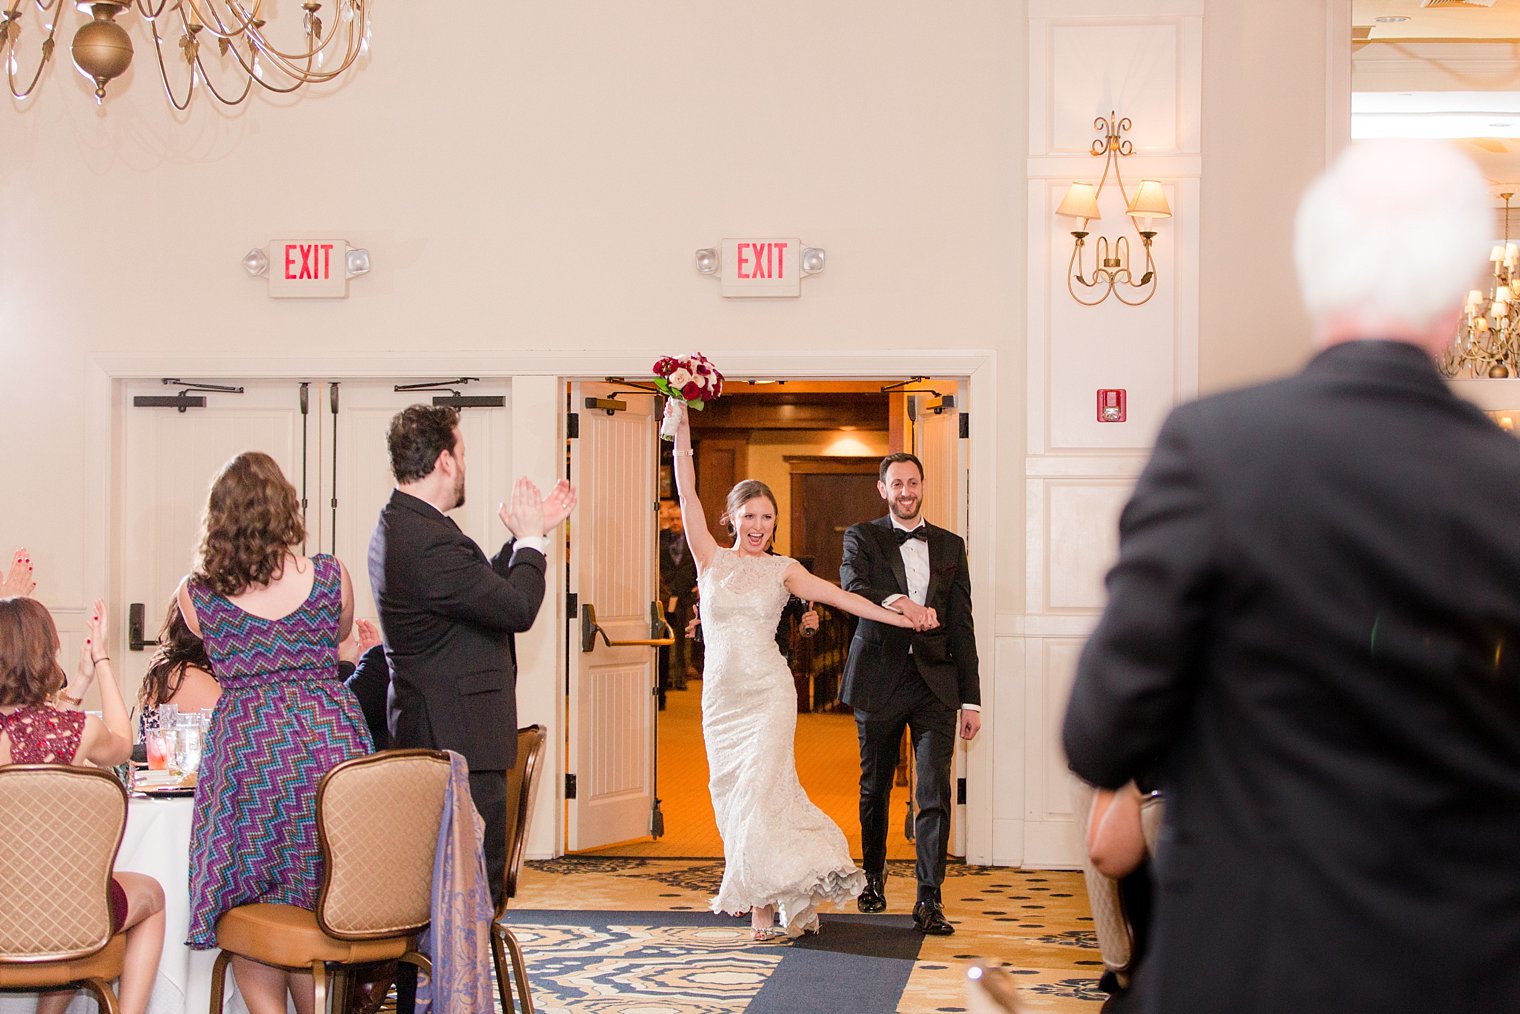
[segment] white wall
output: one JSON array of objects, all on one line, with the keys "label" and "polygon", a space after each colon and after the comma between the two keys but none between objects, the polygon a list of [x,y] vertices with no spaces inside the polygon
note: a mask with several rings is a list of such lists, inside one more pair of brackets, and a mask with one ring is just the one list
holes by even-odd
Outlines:
[{"label": "white wall", "polygon": [[[790,0],[744,5],[675,0],[657,5],[584,1],[417,13],[378,3],[369,65],[335,91],[223,113],[201,102],[187,118],[169,113],[140,33],[136,68],[98,111],[63,49],[38,99],[5,119],[0,158],[0,403],[0,454],[14,465],[0,512],[0,547],[30,546],[46,603],[77,610],[103,585],[109,534],[109,396],[98,362],[140,359],[175,375],[258,373],[312,359],[314,371],[409,372],[411,376],[478,362],[483,372],[597,373],[688,348],[800,372],[819,357],[960,350],[991,364],[973,383],[973,522],[988,553],[979,577],[990,736],[972,752],[972,809],[1007,814],[996,846],[972,829],[973,858],[1022,861],[1023,762],[1051,748],[1026,721],[1026,653],[1007,649],[1026,627],[1027,486],[1026,343],[1030,240],[1049,220],[1026,210],[1031,106],[1029,16],[1052,5],[1004,0],[849,5]],[[1299,356],[1290,282],[1271,264],[1242,279],[1224,266],[1241,251],[1270,262],[1281,213],[1323,144],[1323,0],[1291,0],[1260,16],[1219,0],[1205,6],[1202,58],[1201,198],[1185,193],[1197,171],[1172,171],[1174,209],[1199,242],[1168,267],[1162,300],[1171,319],[1198,319],[1203,385],[1266,371]],[[828,268],[791,301],[725,301],[691,266],[692,250],[740,234],[793,235],[829,250]],[[247,249],[288,236],[342,237],[371,251],[375,268],[341,301],[272,301],[238,264]],[[1151,392],[1151,418],[1194,381],[1168,366],[1162,383],[1148,354],[1123,360],[1106,385]],[[1087,365],[1071,363],[1038,378],[1059,414],[1087,415]],[[525,711],[555,707],[555,668],[545,663],[524,690]],[[514,384],[514,414],[552,413],[555,390]],[[1063,99],[1057,128],[1081,131],[1094,95]],[[1041,371],[1075,335],[1040,331]],[[552,663],[558,631],[544,630],[536,657]],[[540,446],[522,459],[551,467],[556,448]],[[993,778],[992,752],[1006,750],[1014,767]],[[1265,186],[1274,197],[1241,199],[1240,184]],[[1238,320],[1241,301],[1276,318]],[[1236,114],[1267,117],[1263,131]],[[1168,287],[1196,274],[1195,290]]]}]

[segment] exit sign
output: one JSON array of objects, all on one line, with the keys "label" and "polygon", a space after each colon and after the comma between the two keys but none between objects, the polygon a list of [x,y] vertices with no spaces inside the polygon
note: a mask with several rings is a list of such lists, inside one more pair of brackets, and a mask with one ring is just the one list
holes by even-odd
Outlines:
[{"label": "exit sign", "polygon": [[723,239],[721,246],[720,263],[721,295],[725,297],[800,297],[801,261],[802,242],[795,238],[740,239]]},{"label": "exit sign", "polygon": [[345,240],[321,239],[274,240],[267,247],[269,295],[274,298],[343,298],[347,296],[347,244]]}]

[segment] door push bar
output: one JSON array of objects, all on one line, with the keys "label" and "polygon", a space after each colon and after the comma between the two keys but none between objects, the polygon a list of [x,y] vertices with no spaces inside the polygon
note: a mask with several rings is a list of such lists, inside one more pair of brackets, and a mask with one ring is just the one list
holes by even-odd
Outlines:
[{"label": "door push bar", "polygon": [[583,603],[580,607],[581,635],[581,649],[584,654],[594,650],[596,636],[600,635],[606,647],[663,647],[673,645],[677,634],[665,619],[659,603],[650,602],[650,638],[611,640],[603,628],[597,623],[595,609],[591,603]]}]

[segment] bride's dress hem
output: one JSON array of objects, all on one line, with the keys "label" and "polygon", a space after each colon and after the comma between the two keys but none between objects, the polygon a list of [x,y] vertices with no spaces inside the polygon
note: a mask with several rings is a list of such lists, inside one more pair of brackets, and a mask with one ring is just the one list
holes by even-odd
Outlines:
[{"label": "bride's dress hem", "polygon": [[783,928],[790,933],[817,928],[818,908],[823,905],[845,906],[859,895],[865,886],[865,873],[851,865],[818,876],[809,884],[790,889],[779,897],[741,900],[732,896],[742,892],[730,892],[727,898],[723,892],[710,900],[710,910],[715,913],[739,916],[747,914],[754,908],[775,906]]}]

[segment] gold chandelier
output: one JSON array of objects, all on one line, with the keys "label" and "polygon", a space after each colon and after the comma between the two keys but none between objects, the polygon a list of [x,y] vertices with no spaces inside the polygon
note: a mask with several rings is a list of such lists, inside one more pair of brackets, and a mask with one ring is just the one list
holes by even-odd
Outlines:
[{"label": "gold chandelier", "polygon": [[1504,378],[1520,376],[1520,310],[1520,247],[1509,240],[1509,211],[1513,192],[1498,195],[1505,201],[1504,242],[1494,246],[1490,256],[1493,274],[1489,293],[1473,290],[1469,293],[1456,338],[1438,363],[1444,375],[1454,378],[1465,371],[1472,377]]},{"label": "gold chandelier", "polygon": [[[1118,160],[1133,154],[1132,143],[1121,135],[1132,128],[1131,121],[1112,112],[1108,118],[1097,117],[1092,125],[1104,135],[1091,143],[1090,155],[1104,157],[1103,170],[1097,185],[1073,182],[1055,212],[1059,216],[1082,219],[1079,229],[1071,231],[1075,241],[1067,273],[1068,291],[1076,301],[1088,306],[1099,305],[1111,294],[1127,305],[1142,305],[1156,293],[1156,273],[1151,244],[1157,233],[1151,228],[1152,220],[1172,217],[1159,181],[1142,179],[1132,199],[1123,183]],[[1099,198],[1111,172],[1125,203],[1126,211],[1143,245],[1145,265],[1137,280],[1131,267],[1129,237],[1121,235],[1111,242],[1107,236],[1100,235],[1095,242],[1096,260],[1089,273],[1084,254],[1090,221],[1100,220]]]},{"label": "gold chandelier", "polygon": [[[152,40],[166,97],[176,109],[186,110],[200,81],[217,101],[230,106],[242,103],[255,87],[285,95],[305,85],[329,82],[347,72],[367,47],[369,28],[368,0],[336,0],[336,15],[325,25],[320,2],[301,2],[301,43],[285,49],[271,41],[261,10],[265,0],[88,0],[73,5],[91,18],[76,29],[69,49],[78,71],[94,82],[97,102],[104,100],[107,84],[126,71],[133,58],[131,37],[117,19],[124,15],[138,14]],[[56,35],[67,9],[66,0],[0,0],[0,56],[4,56],[10,92],[16,100],[26,100],[35,90],[53,53]],[[41,40],[36,52],[23,61],[23,3],[32,8]],[[17,69],[25,63],[33,67],[30,75]],[[215,42],[209,55],[202,44]]]}]

